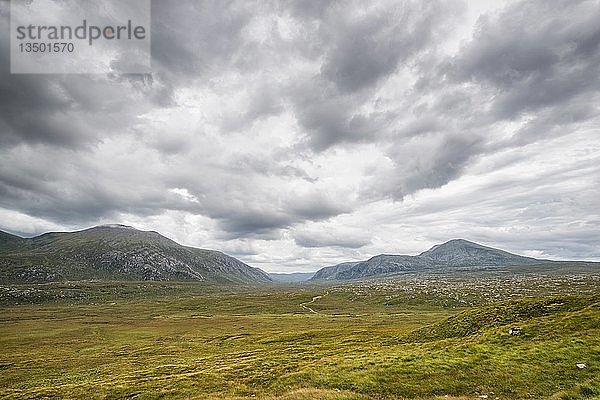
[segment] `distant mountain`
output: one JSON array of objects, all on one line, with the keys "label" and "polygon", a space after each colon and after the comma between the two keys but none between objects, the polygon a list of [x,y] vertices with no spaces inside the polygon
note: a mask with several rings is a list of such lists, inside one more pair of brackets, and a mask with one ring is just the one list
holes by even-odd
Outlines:
[{"label": "distant mountain", "polygon": [[454,239],[442,244],[434,246],[430,249],[420,254],[419,257],[428,259],[449,266],[494,266],[517,265],[524,265],[533,264],[549,260],[540,260],[533,258],[516,255],[505,251],[485,246],[462,239]]},{"label": "distant mountain", "polygon": [[353,279],[349,277],[359,273],[360,273],[361,268],[353,269],[357,265],[362,263],[360,262],[345,262],[339,264],[322,268],[316,272],[310,280],[334,280]]},{"label": "distant mountain", "polygon": [[48,233],[32,238],[23,238],[0,231],[0,283],[23,283],[80,280],[150,280],[195,281],[230,284],[271,282],[271,278],[260,269],[251,267],[236,259],[217,251],[200,249],[183,246],[153,231],[142,231],[123,225],[106,225],[75,232]]},{"label": "distant mountain", "polygon": [[313,272],[305,273],[297,272],[295,273],[270,273],[268,274],[274,282],[291,283],[307,281],[313,277],[315,273]]},{"label": "distant mountain", "polygon": [[0,231],[0,253],[2,252],[9,251],[23,245],[27,240],[23,238]]},{"label": "distant mountain", "polygon": [[430,249],[416,256],[400,255],[381,255],[375,256],[366,261],[356,262],[348,262],[320,269],[311,280],[345,280],[395,274],[411,271],[416,271],[434,268],[477,267],[531,265],[547,262],[549,260],[540,260],[533,258],[516,255],[508,252],[481,245],[462,239],[454,239],[442,244],[434,246]]},{"label": "distant mountain", "polygon": [[384,255],[386,254],[373,257],[365,261],[357,262],[348,262],[329,267],[326,267],[316,272],[312,280],[340,280],[357,279],[368,276],[391,274],[418,268],[426,268],[429,264],[427,261],[414,256],[398,255]]}]

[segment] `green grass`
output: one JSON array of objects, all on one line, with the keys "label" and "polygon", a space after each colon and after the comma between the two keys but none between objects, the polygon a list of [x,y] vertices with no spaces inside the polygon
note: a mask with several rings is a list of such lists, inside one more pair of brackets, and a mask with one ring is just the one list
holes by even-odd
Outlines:
[{"label": "green grass", "polygon": [[[454,294],[433,294],[371,284],[328,286],[277,286],[251,289],[225,288],[187,283],[125,283],[113,282],[4,287],[0,319],[0,398],[128,398],[147,399],[174,398],[221,399],[252,398],[289,400],[310,399],[474,399],[486,394],[489,399],[600,399],[600,300],[598,295],[523,298],[490,303],[482,300],[476,307],[461,307]],[[319,313],[313,314],[300,306],[319,294],[324,296],[309,305]],[[511,325],[523,329],[520,337],[507,334]],[[576,363],[585,363],[588,368],[578,369]]]}]

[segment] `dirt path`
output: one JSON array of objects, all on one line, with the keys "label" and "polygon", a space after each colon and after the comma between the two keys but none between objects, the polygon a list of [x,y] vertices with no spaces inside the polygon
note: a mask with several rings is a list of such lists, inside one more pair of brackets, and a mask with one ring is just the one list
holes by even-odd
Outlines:
[{"label": "dirt path", "polygon": [[325,293],[327,294],[316,296],[314,296],[311,301],[302,303],[301,302],[300,306],[305,309],[312,313],[316,314],[320,314],[317,312],[313,309],[311,307],[307,306],[307,304],[311,304],[315,302],[317,300],[329,294],[329,292]]}]

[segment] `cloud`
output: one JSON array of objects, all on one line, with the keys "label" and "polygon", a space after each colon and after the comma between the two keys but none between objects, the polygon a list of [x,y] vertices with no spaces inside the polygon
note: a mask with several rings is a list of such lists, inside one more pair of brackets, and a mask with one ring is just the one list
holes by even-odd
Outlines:
[{"label": "cloud", "polygon": [[497,16],[483,16],[479,19],[476,32],[472,41],[465,45],[451,63],[448,73],[453,79],[462,82],[470,81],[489,86],[495,94],[491,112],[499,118],[514,118],[525,113],[535,112],[546,107],[561,106],[581,95],[597,92],[600,84],[596,78],[600,70],[600,29],[596,22],[600,16],[600,8],[592,1],[573,2],[563,1],[553,4],[537,1],[521,1],[510,6]]},{"label": "cloud", "polygon": [[245,210],[234,212],[227,216],[219,216],[220,226],[225,232],[223,237],[230,239],[244,237],[252,237],[276,239],[280,237],[279,230],[290,226],[293,221],[292,217],[282,212],[265,209]]},{"label": "cloud", "polygon": [[[379,100],[377,91],[386,80],[396,76],[402,63],[404,69],[408,68],[418,56],[435,48],[436,42],[448,29],[448,22],[463,12],[460,5],[441,2],[410,2],[396,3],[384,2],[367,5],[363,3],[350,7],[345,3],[338,2],[319,9],[317,22],[316,35],[309,35],[310,39],[321,44],[323,62],[316,73],[303,74],[288,93],[296,118],[306,132],[306,142],[313,151],[324,151],[336,145],[377,141],[389,131],[394,115],[387,110],[372,109]],[[315,20],[314,14],[310,13],[311,21]]]},{"label": "cloud", "polygon": [[102,75],[9,75],[8,2],[0,2],[0,75],[0,214],[5,219],[0,228],[31,234],[48,229],[76,229],[100,223],[120,222],[160,231],[185,244],[227,250],[252,264],[274,270],[313,269],[343,261],[363,259],[384,252],[416,254],[448,238],[462,237],[518,252],[568,258],[600,258],[600,248],[592,239],[598,236],[598,151],[600,51],[599,9],[594,1],[514,1],[497,7],[479,3],[396,1],[357,2],[280,0],[262,3],[183,0],[152,2],[152,74]]},{"label": "cloud", "polygon": [[187,78],[198,79],[204,76],[211,76],[217,68],[226,68],[234,62],[240,48],[245,42],[243,35],[245,26],[249,23],[256,13],[247,2],[239,1],[224,2],[212,0],[200,2],[189,0],[180,1],[162,1],[152,2],[152,52],[153,62],[157,63],[159,68],[168,73],[171,79],[183,79]]},{"label": "cloud", "polygon": [[359,108],[363,100],[344,94],[340,94],[334,89],[327,89],[328,83],[315,78],[313,82],[302,85],[293,96],[294,100],[294,114],[300,124],[305,131],[305,141],[311,150],[318,152],[324,151],[335,145],[353,143],[364,143],[376,140],[386,128],[388,116],[383,113],[375,112],[364,112]]},{"label": "cloud", "polygon": [[481,150],[482,139],[477,136],[470,136],[466,134],[434,134],[422,136],[416,136],[407,140],[401,139],[387,150],[387,155],[391,161],[391,165],[381,173],[377,174],[367,181],[363,188],[363,196],[370,198],[390,197],[397,200],[401,200],[406,196],[423,189],[432,189],[438,188],[461,176],[465,168]]},{"label": "cloud", "polygon": [[308,248],[337,247],[356,249],[363,247],[371,243],[370,238],[362,231],[356,231],[334,232],[311,230],[306,230],[301,232],[297,232],[294,236],[294,240],[297,245]]},{"label": "cloud", "polygon": [[451,5],[439,1],[425,2],[394,2],[374,3],[369,6],[350,8],[345,4],[338,3],[336,8],[330,10],[329,18],[323,26],[324,35],[330,44],[321,71],[322,76],[335,84],[341,92],[352,92],[371,87],[379,81],[394,73],[400,62],[407,63],[421,51],[429,50],[436,37],[444,32],[445,19],[460,13],[461,6],[455,3]]},{"label": "cloud", "polygon": [[351,211],[348,199],[344,202],[341,198],[334,199],[321,192],[315,190],[305,193],[296,195],[290,198],[285,205],[285,209],[298,216],[311,221],[317,221],[326,219]]}]

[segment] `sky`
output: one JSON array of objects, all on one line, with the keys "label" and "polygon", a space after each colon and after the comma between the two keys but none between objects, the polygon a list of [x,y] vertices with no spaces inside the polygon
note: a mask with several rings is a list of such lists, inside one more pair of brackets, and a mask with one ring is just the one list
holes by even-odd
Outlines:
[{"label": "sky", "polygon": [[185,245],[220,250],[268,272],[312,271],[341,262],[366,259],[377,254],[417,254],[449,239],[462,238],[529,256],[558,259],[600,260],[600,0],[512,1],[248,1],[156,0],[152,2],[152,74],[11,75],[9,55],[9,2],[0,2],[0,229],[29,237],[48,231],[77,230],[100,224],[120,223],[158,232]]}]

